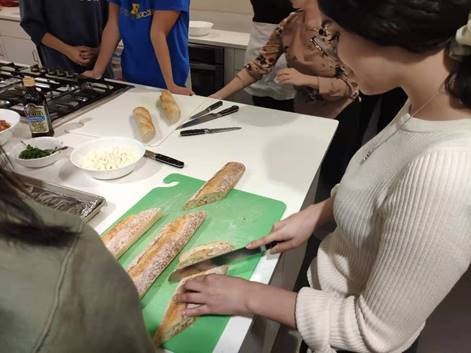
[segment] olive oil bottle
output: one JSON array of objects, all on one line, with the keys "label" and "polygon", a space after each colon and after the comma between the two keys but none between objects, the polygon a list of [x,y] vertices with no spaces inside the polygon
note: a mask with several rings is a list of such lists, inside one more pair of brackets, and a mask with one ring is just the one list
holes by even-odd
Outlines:
[{"label": "olive oil bottle", "polygon": [[35,79],[31,77],[24,77],[23,82],[25,90],[24,98],[25,102],[24,112],[31,131],[32,137],[53,136],[54,132],[47,105],[47,101],[45,96],[35,88]]}]

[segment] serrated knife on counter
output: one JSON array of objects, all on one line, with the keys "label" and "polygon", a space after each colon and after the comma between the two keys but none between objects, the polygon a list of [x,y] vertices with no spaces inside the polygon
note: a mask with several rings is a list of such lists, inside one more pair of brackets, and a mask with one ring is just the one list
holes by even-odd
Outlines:
[{"label": "serrated knife on counter", "polygon": [[208,114],[191,120],[179,126],[176,130],[180,130],[180,129],[201,124],[207,122],[226,116],[235,113],[239,111],[239,107],[235,105],[219,112],[215,113]]}]

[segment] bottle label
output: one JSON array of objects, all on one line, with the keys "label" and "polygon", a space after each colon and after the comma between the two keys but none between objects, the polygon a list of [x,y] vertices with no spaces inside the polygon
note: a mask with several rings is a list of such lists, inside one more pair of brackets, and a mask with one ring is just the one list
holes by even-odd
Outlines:
[{"label": "bottle label", "polygon": [[30,126],[31,132],[34,134],[39,134],[37,133],[45,134],[49,133],[48,114],[46,108],[43,106],[37,105],[30,103],[25,106],[25,114],[28,122]]}]

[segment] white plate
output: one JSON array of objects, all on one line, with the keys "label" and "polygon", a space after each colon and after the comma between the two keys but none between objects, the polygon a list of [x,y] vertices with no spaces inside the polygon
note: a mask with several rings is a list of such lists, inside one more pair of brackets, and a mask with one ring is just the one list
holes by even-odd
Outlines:
[{"label": "white plate", "polygon": [[[60,159],[64,151],[59,151],[52,154],[46,157],[34,159],[24,159],[18,158],[21,152],[26,149],[26,146],[19,142],[12,150],[11,155],[16,163],[29,168],[40,168],[45,167],[54,163]],[[63,147],[63,143],[61,140],[51,137],[38,137],[28,140],[24,140],[23,142],[37,148],[44,149],[52,149],[59,148]]]},{"label": "white plate", "polygon": [[11,126],[7,129],[0,132],[0,145],[2,145],[6,143],[12,136],[16,128],[20,121],[20,115],[14,111],[5,109],[0,109],[0,120],[4,120],[8,122]]},{"label": "white plate", "polygon": [[[142,158],[145,152],[145,146],[140,142],[134,139],[119,137],[109,137],[89,141],[82,144],[75,148],[70,157],[71,162],[78,168],[84,171],[88,174],[97,179],[106,180],[116,179],[124,176],[132,172],[135,168],[137,164]],[[112,149],[116,147],[134,149],[138,158],[133,162],[120,168],[111,170],[95,170],[84,167],[84,160],[90,153],[99,151]]]}]

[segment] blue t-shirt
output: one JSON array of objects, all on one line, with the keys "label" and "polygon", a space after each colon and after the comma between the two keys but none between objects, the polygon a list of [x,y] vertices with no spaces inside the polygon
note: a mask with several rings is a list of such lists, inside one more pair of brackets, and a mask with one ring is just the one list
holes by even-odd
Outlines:
[{"label": "blue t-shirt", "polygon": [[189,71],[188,37],[190,0],[108,0],[120,6],[119,28],[124,45],[124,50],[122,54],[122,65],[124,78],[130,82],[162,88],[167,88],[151,40],[150,34],[154,10],[171,10],[180,12],[180,16],[167,37],[171,60],[174,82],[180,86],[185,86]]}]

